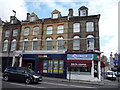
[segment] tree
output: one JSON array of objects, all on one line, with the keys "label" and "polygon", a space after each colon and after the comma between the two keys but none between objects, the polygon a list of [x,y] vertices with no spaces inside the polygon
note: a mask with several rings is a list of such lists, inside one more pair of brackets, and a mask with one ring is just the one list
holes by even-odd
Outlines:
[{"label": "tree", "polygon": [[108,65],[108,58],[104,55],[102,55],[101,60],[105,65]]}]

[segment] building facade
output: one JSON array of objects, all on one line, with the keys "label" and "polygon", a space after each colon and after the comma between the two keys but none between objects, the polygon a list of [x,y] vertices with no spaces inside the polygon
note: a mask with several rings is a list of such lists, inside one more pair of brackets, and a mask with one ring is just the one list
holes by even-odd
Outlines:
[{"label": "building facade", "polygon": [[4,70],[7,66],[11,66],[13,58],[14,52],[16,50],[18,50],[20,37],[21,29],[21,24],[19,20],[14,16],[11,16],[10,18],[10,22],[5,22],[3,26],[2,37],[2,69]]},{"label": "building facade", "polygon": [[35,72],[40,73],[44,76],[62,78],[70,79],[85,80],[92,81],[96,80],[100,81],[101,79],[101,64],[100,57],[101,51],[100,53],[99,32],[99,21],[100,15],[88,15],[88,8],[84,6],[83,6],[78,9],[78,16],[74,16],[73,9],[69,9],[69,11],[68,16],[62,16],[60,11],[59,11],[55,9],[51,14],[51,18],[39,19],[35,13],[27,13],[27,18],[21,22],[21,30],[19,44],[18,49],[14,51],[13,59],[12,62],[12,66],[20,66],[29,67],[35,71]]}]

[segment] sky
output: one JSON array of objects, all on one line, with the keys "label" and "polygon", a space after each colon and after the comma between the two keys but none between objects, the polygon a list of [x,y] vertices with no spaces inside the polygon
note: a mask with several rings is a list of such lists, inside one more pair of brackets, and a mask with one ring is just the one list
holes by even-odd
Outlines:
[{"label": "sky", "polygon": [[30,13],[34,12],[40,19],[45,18],[50,18],[51,16],[51,12],[55,9],[59,10],[61,12],[62,16],[67,16],[68,14],[68,10],[69,8],[73,8],[74,12],[74,16],[78,16],[78,10],[81,6],[85,6],[88,7],[88,14],[91,15],[95,15],[100,14],[99,26],[100,44],[100,51],[103,52],[102,55],[106,55],[109,59],[110,52],[113,52],[113,54],[118,52],[118,3],[120,0],[0,0],[0,18],[4,21],[8,21],[10,20],[10,16],[12,16],[15,14],[11,11],[14,10],[16,11],[16,17],[21,21],[26,19],[26,15],[28,12]]}]

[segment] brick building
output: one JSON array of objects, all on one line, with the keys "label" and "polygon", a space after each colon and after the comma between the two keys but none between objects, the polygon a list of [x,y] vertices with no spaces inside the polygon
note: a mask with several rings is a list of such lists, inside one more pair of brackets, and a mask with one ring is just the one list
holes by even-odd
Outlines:
[{"label": "brick building", "polygon": [[14,51],[17,50],[18,50],[19,46],[20,35],[21,31],[21,24],[19,20],[14,16],[11,16],[10,18],[10,22],[5,22],[3,26],[2,37],[2,69],[4,70],[7,66],[11,66],[13,58]]},{"label": "brick building", "polygon": [[19,43],[18,50],[14,51],[13,61],[12,62],[12,66],[16,65],[18,66],[31,67],[35,72],[39,72],[40,73],[44,76],[62,78],[70,79],[91,80],[101,80],[101,68],[100,57],[99,59],[101,52],[100,53],[99,34],[99,21],[100,15],[88,15],[88,8],[84,6],[83,6],[78,9],[78,16],[74,16],[73,9],[69,9],[69,11],[68,16],[62,16],[60,11],[56,10],[56,9],[51,13],[51,17],[49,18],[39,19],[35,13],[27,13],[27,18],[21,22],[21,31],[19,39],[20,39]]}]

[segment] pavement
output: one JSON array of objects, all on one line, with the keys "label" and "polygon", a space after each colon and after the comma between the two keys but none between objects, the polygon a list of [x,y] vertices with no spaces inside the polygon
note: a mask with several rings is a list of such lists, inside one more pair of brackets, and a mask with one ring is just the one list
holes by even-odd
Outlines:
[{"label": "pavement", "polygon": [[116,80],[112,80],[114,81],[105,79],[101,78],[103,79],[100,81],[91,81],[77,80],[71,80],[58,78],[47,77],[43,77],[43,81],[44,79],[53,80],[64,82],[76,82],[84,84],[88,84],[97,85],[109,85],[120,86],[120,81]]}]

